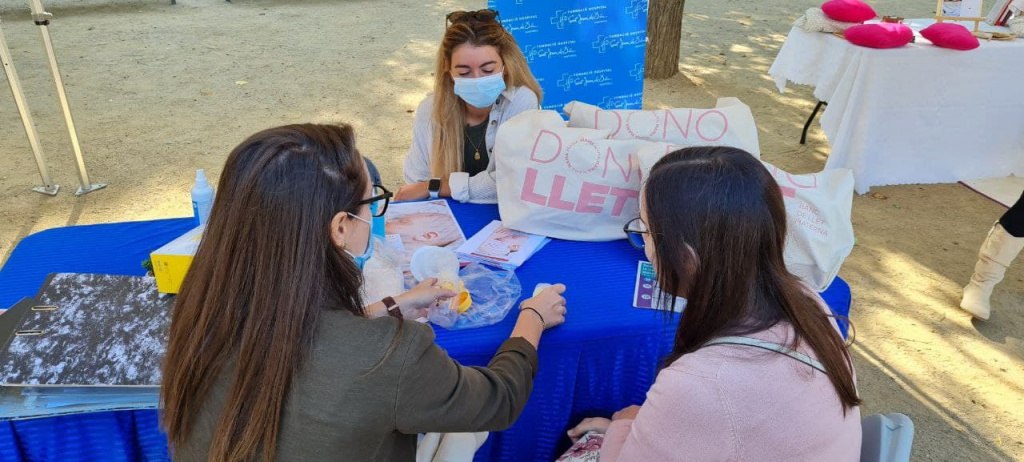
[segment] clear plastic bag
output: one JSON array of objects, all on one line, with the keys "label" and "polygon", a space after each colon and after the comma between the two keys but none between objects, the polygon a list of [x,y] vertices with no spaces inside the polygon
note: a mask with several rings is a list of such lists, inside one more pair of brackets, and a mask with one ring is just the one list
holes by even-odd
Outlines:
[{"label": "clear plastic bag", "polygon": [[493,270],[479,264],[473,263],[460,270],[459,276],[472,298],[472,306],[463,313],[453,310],[447,304],[429,309],[428,320],[436,325],[454,330],[481,327],[491,325],[502,321],[520,297],[522,290],[521,283],[513,272],[502,270]]},{"label": "clear plastic bag", "polygon": [[373,256],[367,261],[363,272],[364,278],[362,290],[363,300],[370,301],[380,300],[387,296],[392,296],[405,291],[405,278],[401,269],[401,253],[374,235],[375,249]]}]

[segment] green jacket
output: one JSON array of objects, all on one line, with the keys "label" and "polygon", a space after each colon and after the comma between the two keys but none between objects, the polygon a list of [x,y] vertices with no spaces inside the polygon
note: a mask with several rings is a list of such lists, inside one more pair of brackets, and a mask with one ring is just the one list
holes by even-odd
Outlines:
[{"label": "green jacket", "polygon": [[[538,366],[537,350],[521,337],[505,341],[486,368],[461,366],[434,342],[435,336],[430,326],[413,321],[404,321],[404,328],[393,352],[375,369],[398,332],[398,320],[391,317],[364,319],[345,311],[328,311],[323,314],[322,321],[302,370],[293,378],[283,413],[276,458],[281,461],[414,461],[418,433],[497,431],[507,428],[516,420],[527,402]],[[176,461],[206,461],[214,429],[222,411],[234,369],[229,364],[215,383],[200,412],[192,433],[184,444],[171,450]]]}]

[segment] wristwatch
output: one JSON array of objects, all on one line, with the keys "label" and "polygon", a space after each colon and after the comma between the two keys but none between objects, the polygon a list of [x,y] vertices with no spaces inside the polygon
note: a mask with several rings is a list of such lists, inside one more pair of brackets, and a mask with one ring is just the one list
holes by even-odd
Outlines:
[{"label": "wristwatch", "polygon": [[428,187],[429,195],[431,199],[438,199],[441,187],[441,180],[438,178],[434,178],[429,180]]},{"label": "wristwatch", "polygon": [[397,303],[393,297],[388,296],[381,300],[385,306],[388,314],[393,317],[400,319],[404,318]]}]

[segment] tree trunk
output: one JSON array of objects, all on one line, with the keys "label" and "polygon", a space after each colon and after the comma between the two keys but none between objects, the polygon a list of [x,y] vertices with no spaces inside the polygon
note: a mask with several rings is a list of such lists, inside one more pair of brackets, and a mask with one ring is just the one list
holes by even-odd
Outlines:
[{"label": "tree trunk", "polygon": [[678,73],[679,69],[682,20],[685,0],[649,0],[647,28],[648,38],[646,52],[645,76],[654,79],[662,79],[671,77]]}]

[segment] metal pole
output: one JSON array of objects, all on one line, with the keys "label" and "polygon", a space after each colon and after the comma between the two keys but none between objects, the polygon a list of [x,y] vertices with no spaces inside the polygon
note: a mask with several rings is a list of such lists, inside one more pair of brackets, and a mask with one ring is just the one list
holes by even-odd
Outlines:
[{"label": "metal pole", "polygon": [[106,184],[92,184],[89,179],[74,123],[55,55],[48,29],[49,21],[52,15],[44,11],[41,0],[29,0],[33,19],[36,25],[40,26],[40,32],[48,59],[49,68],[54,81],[76,158],[79,178],[81,186],[75,194],[76,196],[85,194],[106,187]]},{"label": "metal pole", "polygon": [[30,111],[25,103],[24,94],[11,57],[2,29],[0,29],[0,60],[7,76],[14,99],[19,112],[36,161],[43,185],[32,188],[33,191],[49,195],[56,195],[60,186],[52,183],[49,173]]}]

